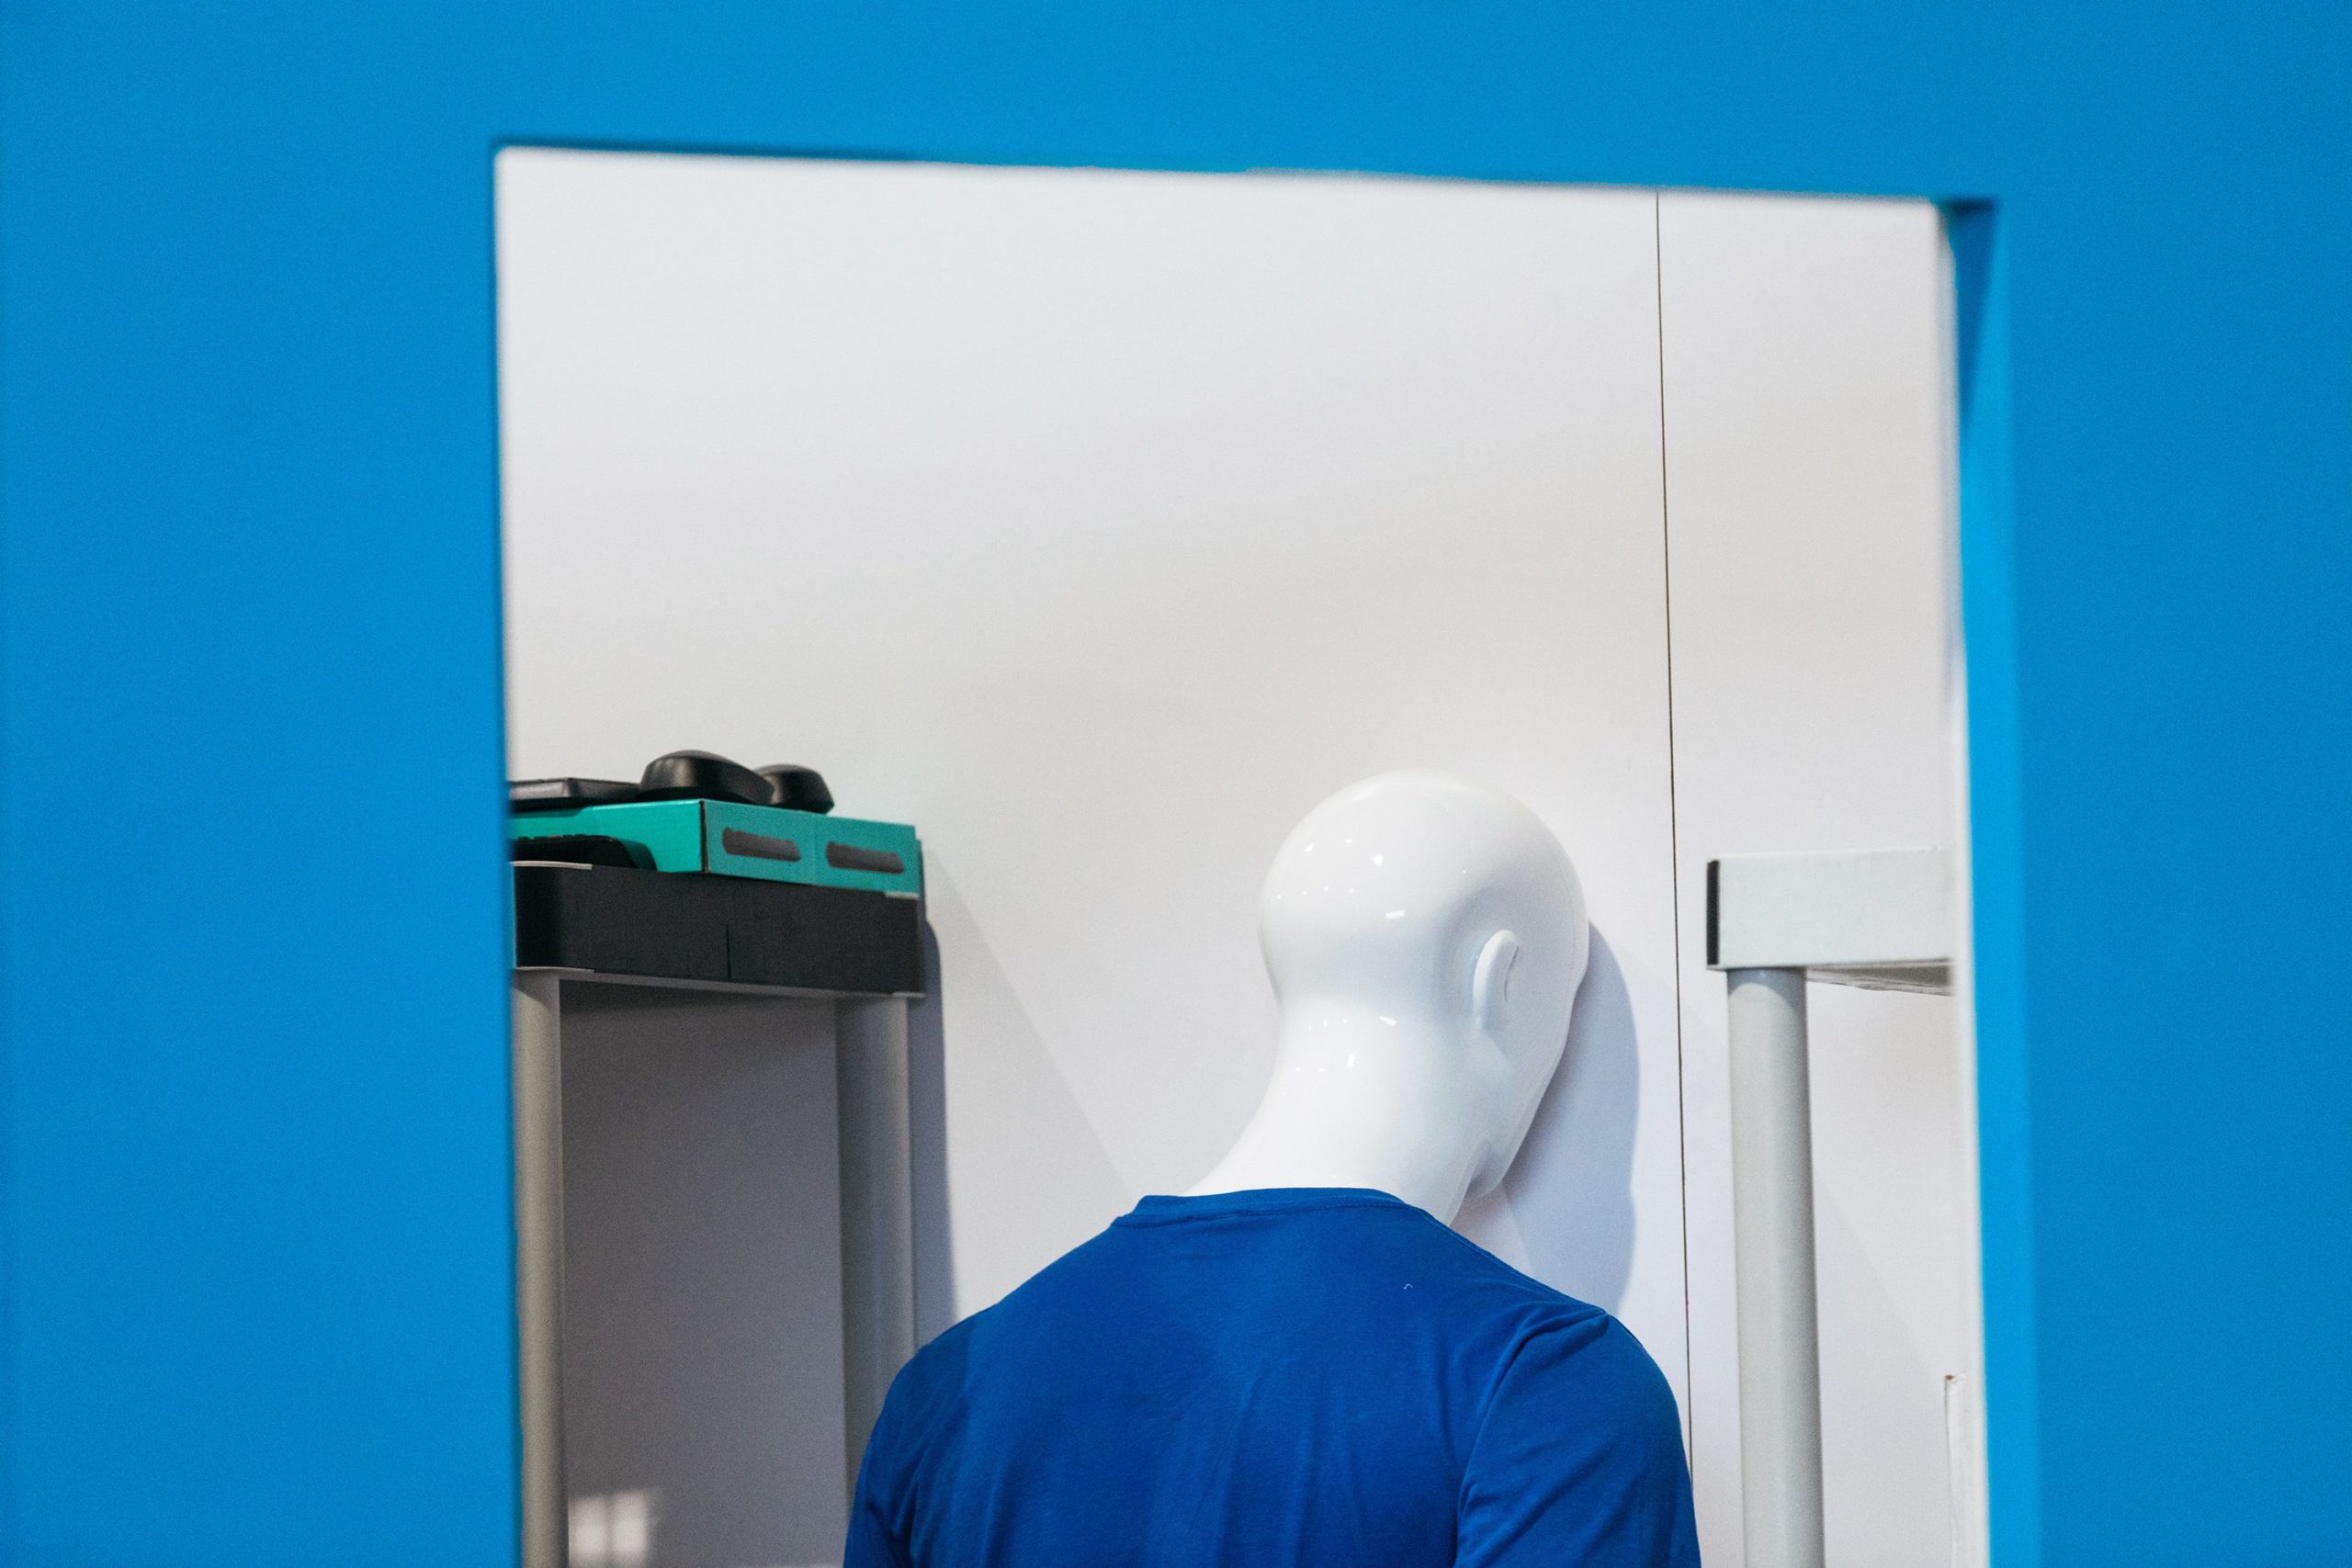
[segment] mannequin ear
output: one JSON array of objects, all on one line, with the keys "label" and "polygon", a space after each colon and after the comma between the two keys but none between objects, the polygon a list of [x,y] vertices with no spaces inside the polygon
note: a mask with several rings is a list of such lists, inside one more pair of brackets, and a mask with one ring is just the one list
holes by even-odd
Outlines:
[{"label": "mannequin ear", "polygon": [[1481,950],[1474,970],[1471,998],[1473,1013],[1481,1030],[1489,1034],[1499,1034],[1507,1013],[1510,981],[1521,949],[1520,940],[1510,931],[1500,931],[1490,937]]}]

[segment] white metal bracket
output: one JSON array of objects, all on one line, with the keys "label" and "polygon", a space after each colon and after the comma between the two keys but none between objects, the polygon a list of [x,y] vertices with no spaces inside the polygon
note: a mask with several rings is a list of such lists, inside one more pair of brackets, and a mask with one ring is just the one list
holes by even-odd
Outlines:
[{"label": "white metal bracket", "polygon": [[1709,863],[1708,964],[1714,969],[1803,968],[1813,981],[1881,989],[1948,992],[1956,902],[1951,857],[1939,849],[1906,849],[1860,852],[1772,853],[1729,856]]},{"label": "white metal bracket", "polygon": [[1736,1265],[1740,1370],[1744,1533],[1747,1568],[1823,1568],[1825,1552],[1806,996],[1807,980],[1880,989],[1949,992],[1956,915],[1952,863],[1940,850],[1734,855],[1709,863],[1707,925],[1708,963],[1727,975]]}]

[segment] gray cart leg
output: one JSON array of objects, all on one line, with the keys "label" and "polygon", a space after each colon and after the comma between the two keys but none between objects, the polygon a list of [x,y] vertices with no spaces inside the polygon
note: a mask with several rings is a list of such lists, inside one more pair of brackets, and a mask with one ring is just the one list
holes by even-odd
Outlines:
[{"label": "gray cart leg", "polygon": [[1729,1047],[1746,1558],[1747,1568],[1822,1568],[1824,1560],[1823,1494],[1805,984],[1804,968],[1736,968],[1729,971]]},{"label": "gray cart leg", "polygon": [[563,1249],[562,1142],[560,978],[550,974],[517,973],[512,980],[513,1023],[512,1043],[521,1458],[522,1562],[525,1568],[565,1568],[568,1551],[561,1416],[561,1334]]},{"label": "gray cart leg", "polygon": [[843,1000],[838,1007],[839,1121],[844,1342],[845,1449],[849,1485],[854,1493],[858,1465],[891,1380],[915,1350],[907,1003],[898,998]]}]

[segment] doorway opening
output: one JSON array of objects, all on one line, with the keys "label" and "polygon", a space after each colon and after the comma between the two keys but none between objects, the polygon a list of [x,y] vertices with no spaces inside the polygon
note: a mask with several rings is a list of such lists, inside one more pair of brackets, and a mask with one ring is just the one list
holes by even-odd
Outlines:
[{"label": "doorway opening", "polygon": [[[1965,868],[1964,702],[1957,623],[1951,276],[1940,217],[1925,203],[1272,175],[1210,175],[520,150],[498,160],[498,258],[510,774],[626,778],[678,747],[818,767],[845,812],[920,829],[933,967],[910,1026],[914,1312],[921,1338],[992,1301],[1148,1192],[1182,1190],[1231,1140],[1262,1088],[1272,1027],[1252,914],[1265,860],[1304,808],[1350,780],[1400,765],[1446,766],[1507,788],[1549,821],[1577,863],[1595,921],[1594,955],[1561,1073],[1512,1177],[1461,1228],[1519,1269],[1612,1312],[1643,1340],[1681,1400],[1707,1561],[1740,1561],[1737,1364],[1724,988],[1704,947],[1707,862],[1760,851],[1941,848]],[[1924,1564],[1982,1552],[1974,1117],[1967,998],[1815,988],[1814,1117],[1827,1521],[1833,1559]],[[838,1359],[839,1313],[777,1305],[836,1237],[739,1288],[764,1339],[680,1326],[699,1311],[645,1184],[590,1179],[567,1224],[607,1242],[564,1382],[576,1416],[566,1494],[650,1564],[827,1562],[839,1546],[844,1457],[804,1439],[841,1409],[791,1390]],[[725,1198],[756,1235],[784,1213],[754,1180],[764,1149],[811,1214],[839,1201],[806,1150],[834,1134],[823,1061],[830,1024],[809,1013],[767,1101],[725,1098],[668,1122],[614,1100],[606,1135],[695,1143],[729,1125],[752,1163]],[[685,1437],[745,1354],[800,1371],[735,1382],[798,1483],[751,1504],[737,1483],[700,1490]],[[608,1177],[628,1163],[582,1136],[565,1155]],[[709,1217],[691,1181],[666,1201]],[[738,1507],[741,1530],[687,1523]]]}]

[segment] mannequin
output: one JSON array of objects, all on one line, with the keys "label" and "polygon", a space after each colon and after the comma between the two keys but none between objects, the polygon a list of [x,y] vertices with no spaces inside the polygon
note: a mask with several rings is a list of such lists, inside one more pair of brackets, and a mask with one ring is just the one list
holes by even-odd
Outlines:
[{"label": "mannequin", "polygon": [[1414,769],[1380,775],[1342,789],[1308,813],[1278,851],[1260,897],[1261,944],[1281,1011],[1272,1084],[1239,1141],[1191,1194],[1280,1188],[1363,1188],[1391,1194],[1449,1224],[1465,1201],[1498,1183],[1523,1139],[1564,1049],[1571,1007],[1587,964],[1589,933],[1577,874],[1555,837],[1511,796],[1448,773]]},{"label": "mannequin", "polygon": [[1589,944],[1582,900],[1566,854],[1536,818],[1510,797],[1447,773],[1391,773],[1343,790],[1309,814],[1278,852],[1261,902],[1261,938],[1281,1010],[1272,1083],[1238,1145],[1191,1194],[1142,1196],[1131,1211],[918,1352],[894,1384],[859,1471],[843,1568],[1222,1568],[1278,1562],[1289,1568],[1700,1568],[1679,1416],[1671,1390],[1638,1341],[1605,1312],[1519,1272],[1446,1227],[1467,1195],[1501,1179],[1560,1057]]}]

